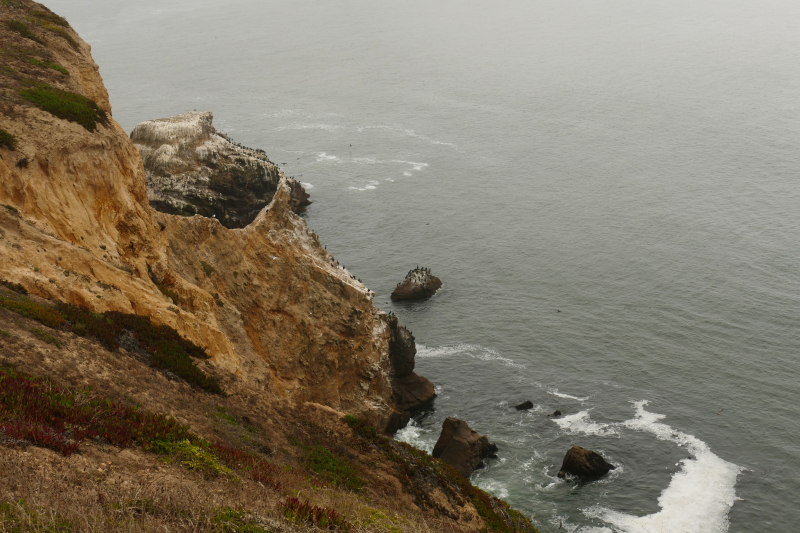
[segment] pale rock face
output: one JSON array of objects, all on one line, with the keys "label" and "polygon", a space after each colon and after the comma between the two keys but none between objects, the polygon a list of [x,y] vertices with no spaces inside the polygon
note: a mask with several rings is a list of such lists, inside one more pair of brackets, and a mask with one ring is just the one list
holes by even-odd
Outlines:
[{"label": "pale rock face", "polygon": [[[189,216],[198,214],[211,218],[217,218],[226,228],[243,228],[253,221],[258,213],[270,202],[284,176],[281,170],[269,160],[262,150],[248,148],[234,142],[214,128],[212,113],[194,111],[171,117],[146,121],[137,125],[131,133],[131,138],[141,153],[145,168],[150,205],[161,212]],[[308,196],[300,185],[296,183],[297,193],[303,195],[295,210],[308,206]]]},{"label": "pale rock face", "polygon": [[[85,306],[97,312],[113,310],[150,316],[155,322],[167,324],[210,352],[212,371],[222,374],[227,391],[247,390],[292,402],[314,402],[365,418],[380,427],[395,426],[399,411],[394,405],[389,353],[396,325],[372,303],[372,293],[345,270],[332,266],[334,260],[295,212],[295,182],[270,169],[268,160],[255,158],[275,185],[270,204],[259,212],[251,224],[241,229],[229,229],[213,218],[176,216],[154,211],[149,205],[145,170],[140,152],[113,118],[93,132],[24,104],[12,104],[15,119],[0,113],[0,127],[18,136],[18,150],[0,149],[0,203],[10,207],[0,207],[0,278],[23,285],[31,294]],[[168,121],[141,131],[142,139],[173,139],[172,147],[145,153],[166,168],[191,168],[195,161],[208,162],[226,141],[215,138],[209,114],[196,113],[178,123]],[[53,49],[58,62],[77,75],[67,79],[65,89],[92,97],[110,113],[102,80],[86,44],[78,39],[80,51]],[[177,293],[177,303],[161,293],[154,281]]]}]

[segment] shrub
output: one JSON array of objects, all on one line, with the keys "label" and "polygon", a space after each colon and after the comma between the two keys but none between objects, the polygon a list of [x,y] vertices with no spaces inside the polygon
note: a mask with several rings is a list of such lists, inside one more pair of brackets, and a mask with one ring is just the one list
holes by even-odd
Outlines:
[{"label": "shrub", "polygon": [[43,40],[32,32],[28,26],[28,25],[21,21],[17,20],[11,20],[7,22],[8,29],[17,33],[23,37],[34,41],[43,45],[46,43]]},{"label": "shrub", "polygon": [[12,134],[3,129],[0,129],[0,147],[5,147],[12,151],[16,150],[17,142],[16,137]]},{"label": "shrub", "polygon": [[28,59],[30,63],[36,66],[53,69],[66,75],[69,76],[69,73],[66,68],[53,62],[45,60],[40,60],[32,57]]},{"label": "shrub", "polygon": [[64,320],[60,313],[54,309],[45,305],[35,303],[23,297],[19,300],[7,298],[0,295],[0,308],[4,308],[33,319],[49,327],[55,328],[64,325]]},{"label": "shrub", "polygon": [[61,345],[60,341],[51,335],[44,331],[36,328],[32,328],[31,333],[38,339],[46,343],[54,345],[60,349]]},{"label": "shrub", "polygon": [[193,443],[188,439],[177,442],[154,441],[150,446],[150,450],[162,454],[175,455],[182,465],[193,471],[200,471],[207,475],[212,476],[227,475],[225,476],[235,477],[230,469],[221,463],[217,457],[208,451],[208,444],[198,440],[197,444]]},{"label": "shrub", "polygon": [[105,112],[92,100],[84,96],[69,92],[56,89],[45,84],[35,84],[35,86],[27,89],[23,89],[19,93],[21,97],[31,102],[37,107],[62,119],[78,123],[91,133],[97,129],[97,123],[108,124],[108,118]]},{"label": "shrub", "polygon": [[209,276],[213,273],[215,272],[215,270],[213,266],[204,261],[200,261],[202,267],[206,275]]},{"label": "shrub", "polygon": [[344,518],[344,517],[334,510],[326,507],[313,506],[308,502],[301,502],[298,498],[290,497],[281,503],[280,507],[287,518],[296,522],[303,523],[310,523],[322,529],[349,531],[352,527]]},{"label": "shrub", "polygon": [[245,512],[236,510],[230,507],[226,506],[216,510],[213,518],[214,530],[223,533],[268,533],[268,531],[251,522],[250,516]]},{"label": "shrub", "polygon": [[[27,291],[22,285],[10,282],[0,278],[0,284],[11,290],[26,296],[28,293]],[[9,206],[3,206],[14,211],[16,211],[16,209]]]}]

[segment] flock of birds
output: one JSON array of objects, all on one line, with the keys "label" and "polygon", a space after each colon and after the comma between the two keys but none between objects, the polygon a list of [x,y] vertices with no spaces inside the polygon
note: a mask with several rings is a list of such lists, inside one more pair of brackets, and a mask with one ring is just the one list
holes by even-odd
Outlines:
[{"label": "flock of birds", "polygon": [[430,280],[431,272],[429,268],[416,266],[418,267],[409,271],[404,281],[397,284],[397,288],[403,283],[410,281],[418,283],[426,283]]}]

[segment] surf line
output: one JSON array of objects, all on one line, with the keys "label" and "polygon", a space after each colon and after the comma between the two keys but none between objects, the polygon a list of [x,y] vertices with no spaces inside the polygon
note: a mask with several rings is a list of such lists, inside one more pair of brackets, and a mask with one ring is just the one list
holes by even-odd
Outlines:
[{"label": "surf line", "polygon": [[653,514],[637,517],[598,506],[583,511],[588,517],[601,519],[622,533],[671,533],[679,531],[683,533],[724,533],[729,529],[728,513],[737,499],[735,489],[737,478],[743,468],[722,459],[712,452],[706,443],[693,436],[679,431],[661,422],[665,415],[645,411],[646,401],[633,402],[636,409],[635,417],[618,425],[655,435],[658,439],[673,442],[689,451],[695,458],[680,460],[681,470],[674,474],[668,486],[662,492],[658,500],[661,510]]}]

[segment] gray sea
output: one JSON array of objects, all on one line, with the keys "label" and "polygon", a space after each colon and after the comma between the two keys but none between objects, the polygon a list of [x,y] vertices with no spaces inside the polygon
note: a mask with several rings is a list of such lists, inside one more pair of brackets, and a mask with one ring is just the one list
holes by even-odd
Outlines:
[{"label": "gray sea", "polygon": [[[543,531],[645,533],[793,532],[800,525],[800,395],[798,389],[800,342],[800,3],[796,0],[426,0],[277,1],[273,0],[50,0],[46,5],[67,18],[90,44],[111,96],[114,116],[129,132],[138,122],[194,110],[213,110],[216,127],[248,146],[262,148],[289,174],[305,183],[314,201],[305,217],[337,259],[377,293],[376,304],[399,315],[419,342],[417,370],[437,384],[436,404],[397,437],[431,450],[445,416],[458,416],[499,445],[499,458],[472,476],[475,483],[535,518]],[[600,451],[620,467],[598,482],[561,481],[555,476],[565,451],[574,444]],[[391,304],[390,291],[414,265],[428,266],[445,284],[439,294],[424,303]],[[535,409],[518,414],[511,406],[530,399]]]}]

